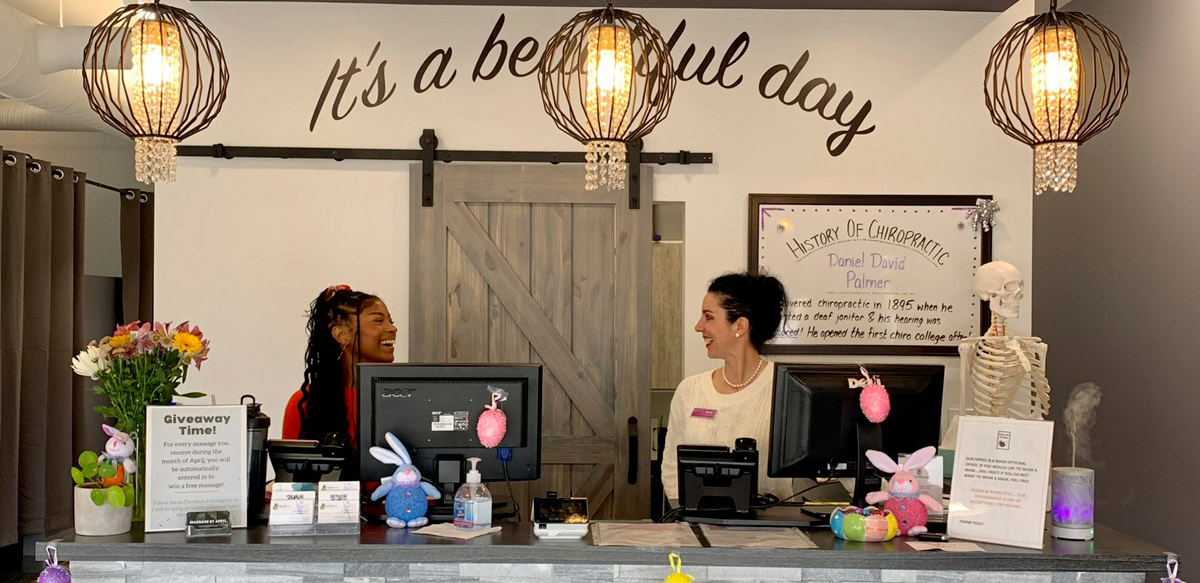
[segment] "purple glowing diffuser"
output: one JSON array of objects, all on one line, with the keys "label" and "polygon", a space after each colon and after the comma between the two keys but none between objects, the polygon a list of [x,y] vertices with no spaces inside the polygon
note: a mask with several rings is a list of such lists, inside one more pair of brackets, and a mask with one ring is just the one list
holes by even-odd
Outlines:
[{"label": "purple glowing diffuser", "polygon": [[1094,535],[1094,489],[1095,475],[1093,469],[1073,467],[1058,467],[1052,469],[1051,494],[1052,501],[1050,534],[1057,538],[1073,540],[1092,540]]}]

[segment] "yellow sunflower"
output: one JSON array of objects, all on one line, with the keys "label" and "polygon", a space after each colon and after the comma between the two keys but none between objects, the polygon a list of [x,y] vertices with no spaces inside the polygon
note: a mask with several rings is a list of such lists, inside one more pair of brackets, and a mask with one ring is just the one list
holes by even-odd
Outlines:
[{"label": "yellow sunflower", "polygon": [[193,354],[202,349],[202,343],[198,337],[188,332],[178,332],[173,338],[172,342],[175,348],[186,354]]}]

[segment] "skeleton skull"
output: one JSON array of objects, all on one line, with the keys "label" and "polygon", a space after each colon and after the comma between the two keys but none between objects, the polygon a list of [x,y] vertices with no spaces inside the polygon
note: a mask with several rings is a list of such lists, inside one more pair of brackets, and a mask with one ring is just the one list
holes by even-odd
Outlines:
[{"label": "skeleton skull", "polygon": [[993,261],[979,268],[974,279],[974,294],[982,300],[989,302],[991,310],[997,315],[1006,318],[1016,318],[1019,314],[1019,302],[1023,297],[1024,282],[1021,274],[1016,267],[1006,261]]}]

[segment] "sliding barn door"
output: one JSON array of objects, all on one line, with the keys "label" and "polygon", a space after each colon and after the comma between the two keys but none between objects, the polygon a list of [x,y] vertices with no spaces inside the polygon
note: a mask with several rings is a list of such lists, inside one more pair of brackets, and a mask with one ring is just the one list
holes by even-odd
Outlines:
[{"label": "sliding barn door", "polygon": [[[587,497],[595,517],[638,518],[649,517],[649,425],[651,204],[630,210],[626,191],[584,191],[584,177],[579,165],[437,164],[432,206],[422,206],[420,165],[414,165],[411,196],[410,355],[411,362],[514,363],[534,362],[544,364],[542,408],[542,477],[538,482],[514,483],[514,495],[527,515],[531,498],[553,491]],[[492,494],[503,497],[506,486],[495,483]],[[651,185],[648,169],[642,169],[642,185]],[[652,200],[648,191],[640,199]]]}]

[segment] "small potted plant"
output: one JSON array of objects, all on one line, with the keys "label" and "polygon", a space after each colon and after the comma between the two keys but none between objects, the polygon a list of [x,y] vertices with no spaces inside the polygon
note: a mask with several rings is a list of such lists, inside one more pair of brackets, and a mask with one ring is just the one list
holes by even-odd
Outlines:
[{"label": "small potted plant", "polygon": [[131,530],[134,496],[133,487],[127,483],[128,474],[124,460],[108,454],[100,455],[92,451],[85,451],[78,457],[79,467],[71,467],[71,474],[75,483],[74,510],[75,534],[86,536],[106,536],[126,533]]}]

